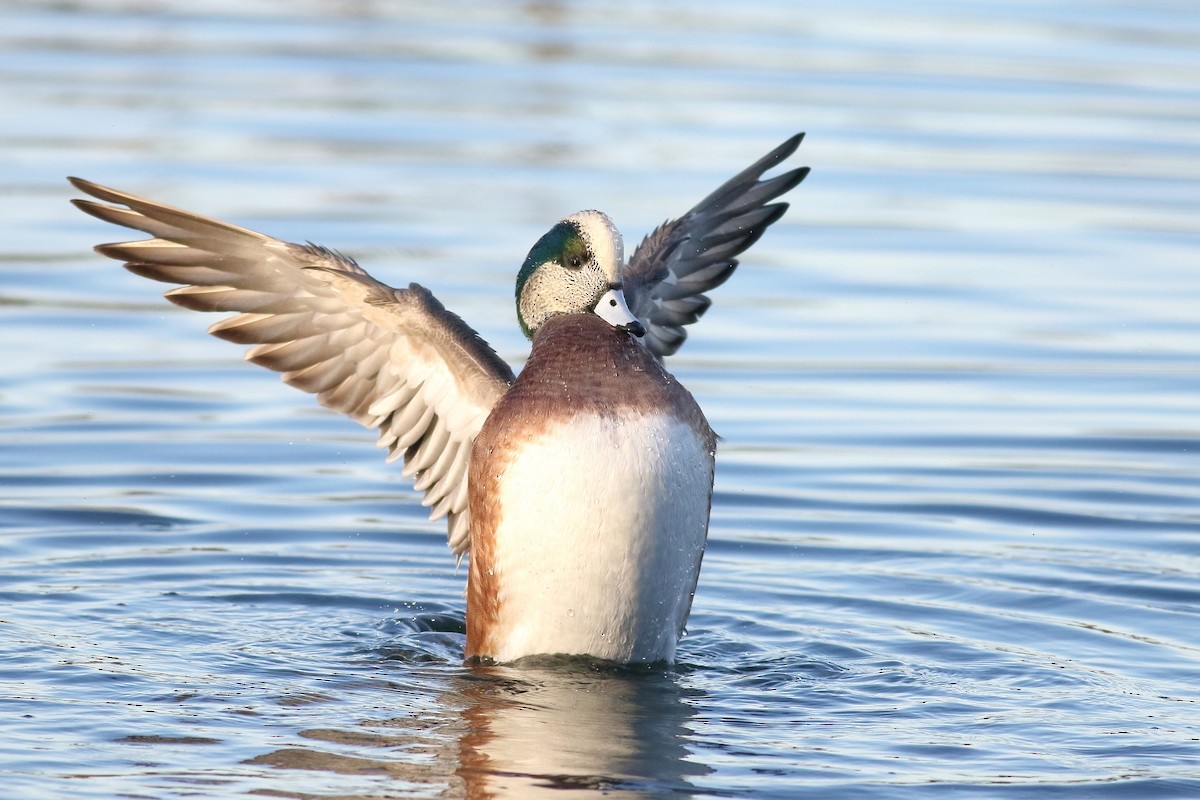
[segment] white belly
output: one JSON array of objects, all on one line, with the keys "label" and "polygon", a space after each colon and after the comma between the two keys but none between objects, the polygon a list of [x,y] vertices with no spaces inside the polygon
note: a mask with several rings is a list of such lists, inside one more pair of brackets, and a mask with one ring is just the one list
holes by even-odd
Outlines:
[{"label": "white belly", "polygon": [[496,661],[507,661],[533,654],[584,654],[625,662],[672,661],[676,643],[688,616],[706,538],[712,490],[712,455],[692,427],[669,415],[642,416],[630,415],[608,419],[582,415],[522,447],[501,477],[499,524],[495,534],[494,566],[500,594]]}]

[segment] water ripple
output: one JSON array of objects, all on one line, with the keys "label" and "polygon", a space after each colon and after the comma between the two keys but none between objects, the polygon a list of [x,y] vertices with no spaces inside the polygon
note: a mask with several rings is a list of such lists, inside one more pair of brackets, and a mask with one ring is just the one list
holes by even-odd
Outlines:
[{"label": "water ripple", "polygon": [[[0,335],[8,342],[0,385],[0,730],[0,773],[11,796],[697,797],[1194,797],[1200,723],[1200,492],[1200,328],[1194,323],[1200,43],[1195,14],[1179,5],[846,3],[831,9],[779,3],[609,4],[218,3],[214,5],[14,4],[0,33],[0,83],[14,112],[0,119],[6,235],[0,254]],[[465,576],[415,494],[359,427],[322,411],[202,332],[209,322],[160,301],[157,289],[90,254],[103,230],[66,206],[68,170],[279,235],[343,248],[391,284],[425,283],[516,364],[528,353],[510,305],[512,270],[547,222],[584,206],[605,208],[633,242],[769,145],[802,127],[813,172],[787,214],[750,252],[672,366],[722,434],[710,544],[678,665],[625,671],[577,659],[546,659],[516,668],[463,665]]]}]

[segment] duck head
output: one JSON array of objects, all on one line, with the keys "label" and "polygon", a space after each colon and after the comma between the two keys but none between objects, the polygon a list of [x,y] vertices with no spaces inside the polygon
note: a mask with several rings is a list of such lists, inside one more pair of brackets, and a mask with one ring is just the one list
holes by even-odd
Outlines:
[{"label": "duck head", "polygon": [[622,288],[621,271],[624,262],[622,237],[610,218],[598,210],[580,211],[562,220],[541,237],[528,254],[518,275],[516,289],[518,320],[526,336],[532,339],[539,327],[554,316],[581,313],[595,313],[615,327],[639,337],[645,335],[645,329],[628,308]]}]

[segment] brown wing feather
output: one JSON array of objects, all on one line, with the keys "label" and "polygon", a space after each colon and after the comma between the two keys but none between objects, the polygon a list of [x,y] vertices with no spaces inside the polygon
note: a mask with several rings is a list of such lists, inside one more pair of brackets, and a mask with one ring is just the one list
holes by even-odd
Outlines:
[{"label": "brown wing feather", "polygon": [[189,309],[238,313],[214,324],[209,331],[222,339],[250,345],[246,359],[279,372],[286,383],[317,395],[318,402],[380,432],[379,445],[390,450],[389,460],[404,457],[406,475],[413,477],[425,505],[433,507],[431,518],[448,517],[450,545],[459,557],[469,549],[466,489],[471,444],[488,413],[513,380],[513,372],[476,333],[417,283],[398,290],[374,280],[351,259],[320,246],[294,244],[72,177],[77,189],[115,206],[79,199],[72,201],[83,211],[108,222],[149,233],[154,239],[97,246],[97,252],[126,263],[128,269],[149,279],[182,285],[165,293],[167,299]]}]

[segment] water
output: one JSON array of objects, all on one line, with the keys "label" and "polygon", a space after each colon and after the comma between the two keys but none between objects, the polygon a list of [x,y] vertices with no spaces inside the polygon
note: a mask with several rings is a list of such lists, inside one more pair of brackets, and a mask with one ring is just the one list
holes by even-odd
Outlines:
[{"label": "water", "polygon": [[[7,797],[737,797],[1195,797],[1200,790],[1200,333],[1196,271],[1200,228],[1200,19],[1189,3],[913,3],[586,4],[182,3],[8,3],[0,31],[0,208],[7,223],[0,251],[0,597],[0,795]],[[509,298],[518,260],[553,220],[584,207],[606,209],[633,242],[798,129],[810,132],[797,162],[814,166],[787,216],[753,249],[672,366],[722,435],[710,547],[679,665],[637,673],[558,663],[523,670],[462,666],[464,573],[370,434],[327,412],[202,332],[207,320],[163,303],[156,287],[88,251],[122,234],[70,209],[64,174],[78,174],[289,238],[342,247],[389,283],[423,282],[516,364],[526,353]]]}]

